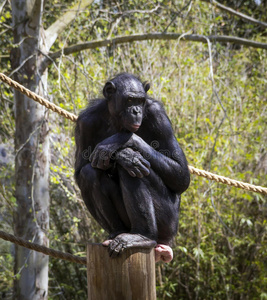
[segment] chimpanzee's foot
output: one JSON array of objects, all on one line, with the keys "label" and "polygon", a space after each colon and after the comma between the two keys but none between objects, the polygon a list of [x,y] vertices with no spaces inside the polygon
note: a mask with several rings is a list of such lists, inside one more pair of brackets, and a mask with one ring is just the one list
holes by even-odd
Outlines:
[{"label": "chimpanzee's foot", "polygon": [[112,240],[117,236],[123,233],[129,232],[126,230],[121,230],[119,231],[113,232],[109,234],[108,239],[108,240]]},{"label": "chimpanzee's foot", "polygon": [[108,246],[108,249],[110,257],[115,257],[119,255],[124,249],[131,248],[141,247],[142,248],[152,248],[156,246],[156,241],[150,239],[146,237],[139,234],[122,233],[116,237],[112,240],[107,240],[103,242],[103,246]]},{"label": "chimpanzee's foot", "polygon": [[106,246],[110,246],[109,245],[112,241],[112,239],[109,239],[105,240],[102,244],[102,245],[108,247]]},{"label": "chimpanzee's foot", "polygon": [[108,238],[101,244],[104,246],[109,246],[110,242],[117,236],[120,234],[125,233],[125,231],[119,231],[109,234]]},{"label": "chimpanzee's foot", "polygon": [[171,248],[167,245],[161,244],[157,244],[155,248],[155,262],[157,262],[161,260],[166,263],[170,262],[173,258],[173,252]]}]

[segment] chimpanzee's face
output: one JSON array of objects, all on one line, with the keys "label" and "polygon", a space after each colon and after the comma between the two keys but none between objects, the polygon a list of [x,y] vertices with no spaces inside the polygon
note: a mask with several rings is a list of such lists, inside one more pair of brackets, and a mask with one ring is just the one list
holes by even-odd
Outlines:
[{"label": "chimpanzee's face", "polygon": [[132,132],[134,132],[138,130],[141,125],[143,119],[144,109],[146,101],[145,95],[144,97],[139,97],[132,94],[127,97],[127,99],[123,100],[124,109],[122,110],[120,114],[122,123],[122,126],[126,129]]},{"label": "chimpanzee's face", "polygon": [[104,93],[105,97],[109,100],[108,103],[109,111],[112,117],[116,119],[117,123],[119,123],[121,129],[125,129],[131,132],[136,132],[141,125],[143,118],[146,100],[147,95],[146,94],[149,88],[149,84],[143,85],[137,78],[132,75],[126,74],[122,74],[114,80],[107,82],[104,88]]}]

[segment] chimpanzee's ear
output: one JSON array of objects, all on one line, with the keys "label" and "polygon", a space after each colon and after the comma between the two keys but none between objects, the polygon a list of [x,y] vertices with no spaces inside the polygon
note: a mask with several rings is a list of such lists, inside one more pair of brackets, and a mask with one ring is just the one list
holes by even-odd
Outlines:
[{"label": "chimpanzee's ear", "polygon": [[143,86],[146,93],[150,88],[150,83],[146,81],[143,83]]},{"label": "chimpanzee's ear", "polygon": [[111,81],[108,81],[105,85],[103,89],[103,94],[105,98],[109,99],[111,95],[115,93],[116,92],[116,88],[115,84]]}]

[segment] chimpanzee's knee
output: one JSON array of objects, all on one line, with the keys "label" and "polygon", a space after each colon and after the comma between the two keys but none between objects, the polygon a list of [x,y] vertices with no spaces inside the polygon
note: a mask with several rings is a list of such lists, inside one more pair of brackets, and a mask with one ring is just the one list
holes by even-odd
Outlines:
[{"label": "chimpanzee's knee", "polygon": [[80,188],[82,187],[90,190],[99,183],[99,170],[96,169],[91,166],[91,164],[87,164],[81,169],[80,173],[77,177],[77,181],[78,185]]},{"label": "chimpanzee's knee", "polygon": [[77,180],[79,187],[83,187],[84,188],[88,191],[92,192],[96,190],[101,191],[106,196],[115,195],[119,192],[117,184],[109,177],[106,171],[95,168],[92,167],[91,164],[87,164],[87,165],[83,167],[81,171],[79,176],[79,180]]}]

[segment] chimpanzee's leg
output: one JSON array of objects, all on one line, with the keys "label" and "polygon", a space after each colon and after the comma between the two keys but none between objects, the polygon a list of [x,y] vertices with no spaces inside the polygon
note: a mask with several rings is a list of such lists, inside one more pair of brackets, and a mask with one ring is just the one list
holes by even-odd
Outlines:
[{"label": "chimpanzee's leg", "polygon": [[89,164],[88,164],[82,168],[77,182],[79,186],[85,203],[91,214],[102,227],[109,233],[111,238],[114,237],[120,233],[129,231],[130,225],[124,205],[118,183],[116,182],[108,176],[107,172],[94,168]]},{"label": "chimpanzee's leg", "polygon": [[132,177],[122,168],[118,168],[123,199],[125,206],[131,225],[131,229],[129,233],[124,233],[117,236],[113,241],[109,243],[109,251],[111,256],[117,256],[124,248],[139,247],[154,247],[156,243],[169,245],[172,239],[175,235],[177,231],[178,223],[179,203],[180,199],[176,194],[171,192],[163,183],[159,176],[150,168],[150,175],[142,178]]}]

